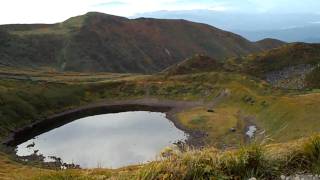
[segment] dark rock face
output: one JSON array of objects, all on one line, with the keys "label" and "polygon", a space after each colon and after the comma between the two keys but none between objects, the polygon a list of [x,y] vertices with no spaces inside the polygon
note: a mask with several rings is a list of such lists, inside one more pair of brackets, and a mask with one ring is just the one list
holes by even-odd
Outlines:
[{"label": "dark rock face", "polygon": [[46,25],[45,24],[23,25],[8,25],[0,26],[0,64],[8,66],[35,67],[48,67],[64,71],[101,72],[118,72],[149,73],[158,72],[195,54],[206,54],[215,59],[222,61],[226,58],[236,56],[240,56],[264,50],[262,46],[251,42],[235,34],[218,29],[208,25],[181,20],[166,20],[141,18],[137,19],[130,19],[99,13],[92,12],[82,16],[74,17],[62,23]]}]

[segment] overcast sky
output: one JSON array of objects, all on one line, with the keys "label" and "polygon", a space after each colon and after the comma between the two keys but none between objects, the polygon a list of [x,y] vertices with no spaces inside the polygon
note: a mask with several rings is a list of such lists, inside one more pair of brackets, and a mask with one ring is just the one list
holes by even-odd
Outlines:
[{"label": "overcast sky", "polygon": [[234,12],[257,13],[320,13],[320,0],[1,0],[0,5],[0,24],[23,23],[49,23],[60,22],[70,17],[82,14],[91,11],[97,11],[117,15],[129,17],[139,13],[149,12],[163,10],[182,10],[203,9],[207,9],[219,11]]}]

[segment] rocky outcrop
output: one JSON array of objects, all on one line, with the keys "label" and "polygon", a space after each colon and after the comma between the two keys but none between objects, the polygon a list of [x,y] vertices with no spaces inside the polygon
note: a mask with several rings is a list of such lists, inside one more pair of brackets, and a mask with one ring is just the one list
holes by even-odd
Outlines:
[{"label": "rocky outcrop", "polygon": [[305,79],[307,74],[311,72],[314,68],[316,66],[314,66],[307,64],[302,64],[300,65],[287,67],[281,70],[277,71],[273,71],[266,74],[266,81],[268,82],[275,87],[278,87],[286,89],[302,89],[306,87],[306,84]]}]

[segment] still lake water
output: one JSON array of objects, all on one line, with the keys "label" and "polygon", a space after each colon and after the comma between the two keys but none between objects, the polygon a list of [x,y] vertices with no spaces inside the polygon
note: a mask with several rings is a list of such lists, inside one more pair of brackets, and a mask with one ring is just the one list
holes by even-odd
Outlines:
[{"label": "still lake water", "polygon": [[[61,158],[64,163],[73,163],[79,165],[83,168],[93,168],[97,167],[112,168],[116,168],[128,165],[143,163],[154,160],[159,153],[167,146],[172,146],[174,142],[186,140],[187,136],[184,132],[176,128],[173,123],[166,118],[165,113],[140,111],[135,111],[131,112],[126,112],[98,115],[79,119],[42,134],[17,146],[17,155],[22,156],[31,155],[35,150],[39,150],[36,154],[41,154],[46,157],[45,161],[50,161],[49,155]],[[34,147],[26,147],[29,145],[34,143]]]}]

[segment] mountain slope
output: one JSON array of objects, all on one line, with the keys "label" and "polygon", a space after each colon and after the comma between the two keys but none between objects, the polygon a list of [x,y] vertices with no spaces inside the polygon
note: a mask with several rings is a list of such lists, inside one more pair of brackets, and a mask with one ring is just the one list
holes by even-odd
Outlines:
[{"label": "mountain slope", "polygon": [[223,11],[207,10],[200,9],[198,10],[189,10],[167,11],[162,11],[148,12],[136,15],[135,17],[149,17],[167,19],[178,19],[183,18],[191,21],[205,23],[240,35],[252,41],[257,41],[266,38],[273,38],[282,40],[288,42],[310,42],[320,43],[320,38],[319,34],[320,28],[319,23],[320,15],[316,13],[286,13],[284,12],[280,14],[277,13],[263,12],[256,13]]},{"label": "mountain slope", "polygon": [[307,64],[314,65],[318,64],[320,61],[320,44],[295,43],[294,44],[290,44],[274,49],[260,53],[243,57],[241,60],[246,72],[248,72],[255,75],[262,76],[266,73],[283,69],[290,66],[305,65]]},{"label": "mountain slope", "polygon": [[271,38],[280,39],[287,42],[300,42],[315,43],[319,43],[320,41],[320,37],[318,32],[320,31],[320,27],[318,23],[310,21],[309,24],[306,24],[301,26],[276,29],[264,30],[258,30],[254,31],[250,30],[245,30],[233,31],[251,40],[258,40],[267,37]]},{"label": "mountain slope", "polygon": [[240,58],[233,61],[238,62],[239,68],[243,72],[262,78],[266,80],[270,83],[275,86],[284,88],[289,89],[302,89],[306,87],[320,87],[318,81],[320,76],[318,68],[320,63],[320,44],[293,43],[295,44],[290,44],[274,49],[260,53]]},{"label": "mountain slope", "polygon": [[[196,55],[166,69],[164,72],[168,75],[187,74],[205,72],[215,71],[238,72],[249,74],[256,77],[264,79],[274,86],[289,89],[320,88],[320,44],[293,43],[295,44],[290,44],[259,53],[251,54],[250,55],[237,58],[231,58],[223,62],[220,62],[207,56],[201,55]],[[277,41],[267,39],[255,43],[268,47],[269,43],[277,43]],[[280,40],[277,44],[283,44]]]},{"label": "mountain slope", "polygon": [[263,49],[268,50],[274,48],[280,47],[286,44],[285,42],[275,39],[267,38],[256,42],[256,45],[262,48]]},{"label": "mountain slope", "polygon": [[216,71],[220,71],[223,66],[223,64],[216,60],[207,56],[203,55],[196,55],[183,61],[177,64],[170,67],[163,71],[165,74],[170,75],[190,74],[194,73],[205,72]]},{"label": "mountain slope", "polygon": [[84,15],[72,18],[62,23],[49,25],[45,24],[25,25],[8,25],[0,26],[1,33],[0,56],[0,64],[8,66],[48,67],[64,71],[74,71],[97,72],[105,71],[112,72],[127,72],[150,73],[160,71],[176,63],[197,53],[202,54],[206,54],[216,59],[221,60],[229,57],[238,56],[242,56],[250,53],[259,52],[265,49],[260,46],[245,39],[240,36],[203,24],[195,23],[183,20],[169,20],[149,19],[143,18],[130,20],[130,19],[99,13],[92,12]]}]

